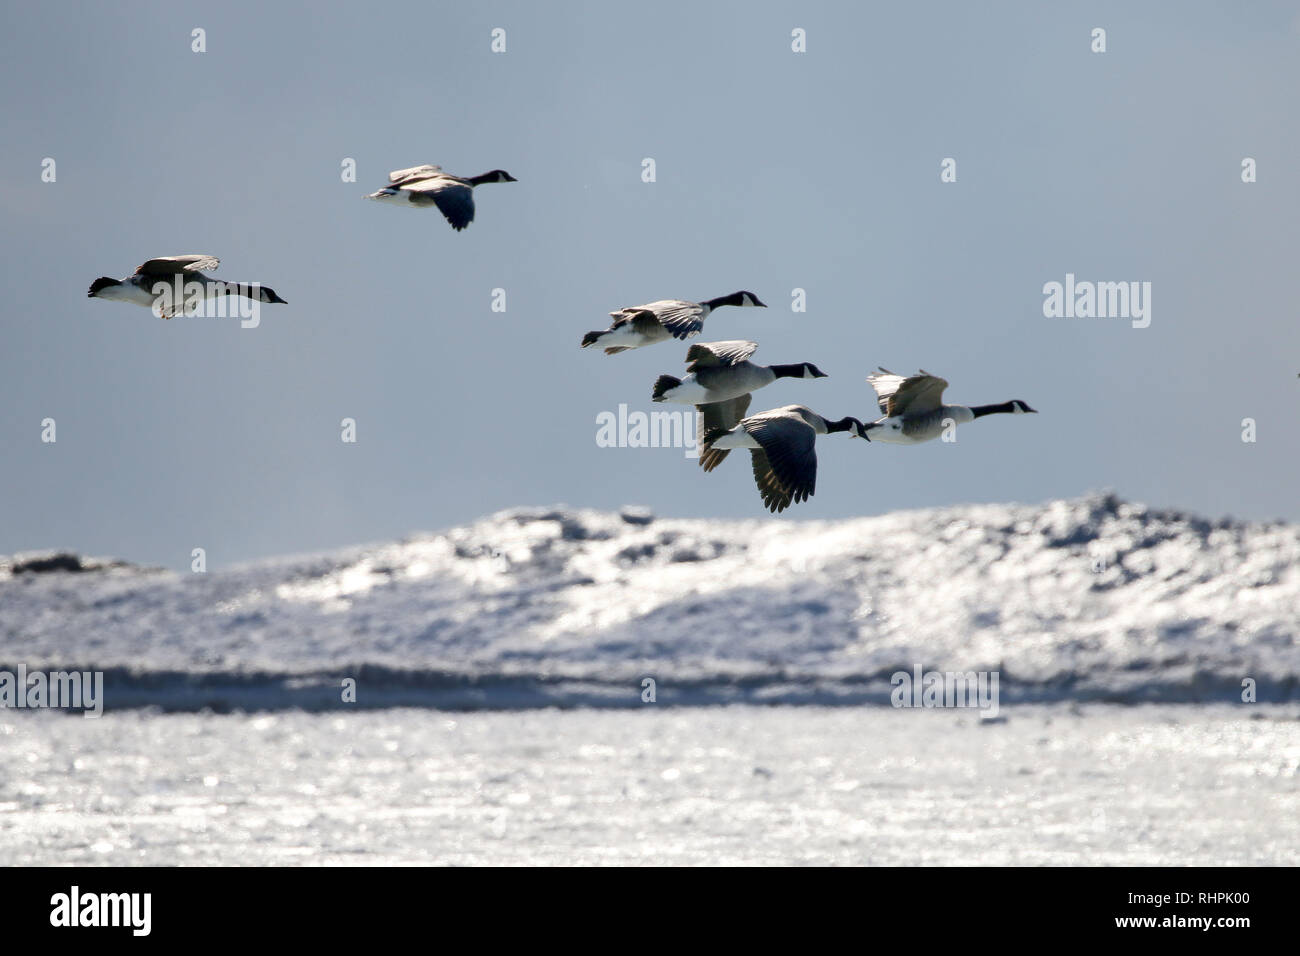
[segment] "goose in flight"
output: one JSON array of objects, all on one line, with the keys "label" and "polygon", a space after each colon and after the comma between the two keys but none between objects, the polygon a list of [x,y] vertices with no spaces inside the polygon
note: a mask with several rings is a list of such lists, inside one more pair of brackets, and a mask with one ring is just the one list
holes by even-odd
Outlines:
[{"label": "goose in flight", "polygon": [[[155,310],[166,319],[181,312],[195,284],[201,286],[204,300],[221,295],[236,295],[264,303],[287,304],[273,289],[256,283],[237,283],[218,280],[204,274],[201,270],[218,268],[219,259],[209,255],[181,255],[153,258],[140,265],[135,273],[121,280],[103,277],[94,280],[89,289],[87,296],[139,305]],[[168,291],[159,290],[159,284],[166,286]],[[181,294],[176,293],[178,282]]]},{"label": "goose in flight", "polygon": [[701,449],[699,464],[706,471],[711,471],[727,457],[729,448],[704,449],[704,436],[720,429],[729,431],[738,424],[749,408],[752,392],[780,378],[814,379],[828,376],[810,362],[766,366],[758,365],[748,360],[757,348],[757,342],[735,340],[692,344],[686,354],[688,376],[683,380],[664,374],[656,380],[652,392],[653,401],[695,405],[697,413],[697,447]]},{"label": "goose in flight", "polygon": [[706,450],[742,448],[750,449],[754,478],[764,505],[772,512],[781,512],[793,503],[805,501],[815,493],[817,462],[815,450],[815,438],[821,434],[848,431],[853,435],[863,435],[864,426],[857,418],[849,417],[830,422],[803,405],[790,405],[743,418],[732,430],[716,429],[706,435]]},{"label": "goose in flight", "polygon": [[941,398],[949,382],[922,370],[916,375],[903,377],[882,368],[867,379],[877,394],[881,418],[865,425],[866,437],[879,441],[902,444],[914,444],[934,439],[943,433],[946,423],[961,424],[994,413],[1020,414],[1037,412],[1020,399],[997,404],[973,406],[946,405]]},{"label": "goose in flight", "polygon": [[435,205],[457,232],[463,230],[473,221],[475,214],[473,188],[486,183],[516,182],[517,180],[504,170],[496,169],[480,175],[467,178],[457,177],[443,171],[437,165],[423,165],[406,169],[392,171],[389,175],[389,185],[369,195],[365,198],[401,204],[413,209]]},{"label": "goose in flight", "polygon": [[621,309],[609,314],[614,320],[608,329],[588,332],[584,336],[580,347],[586,348],[594,344],[602,345],[606,353],[610,355],[674,338],[684,339],[701,333],[705,318],[714,310],[722,306],[751,307],[766,307],[754,294],[746,291],[739,291],[731,294],[699,302],[679,300],[663,300],[643,305]]}]

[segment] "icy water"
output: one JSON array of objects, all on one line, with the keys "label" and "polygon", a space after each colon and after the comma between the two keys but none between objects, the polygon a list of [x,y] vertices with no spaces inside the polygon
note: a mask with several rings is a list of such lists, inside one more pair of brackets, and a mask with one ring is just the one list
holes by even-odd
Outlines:
[{"label": "icy water", "polygon": [[1294,705],[1152,705],[1137,707],[1059,704],[1003,708],[1006,719],[982,724],[974,712],[901,710],[884,707],[762,707],[541,710],[454,713],[408,708],[355,713],[177,714],[120,710],[93,721],[61,714],[0,711],[0,862],[7,864],[865,864],[1235,865],[1300,863],[1300,709]]}]

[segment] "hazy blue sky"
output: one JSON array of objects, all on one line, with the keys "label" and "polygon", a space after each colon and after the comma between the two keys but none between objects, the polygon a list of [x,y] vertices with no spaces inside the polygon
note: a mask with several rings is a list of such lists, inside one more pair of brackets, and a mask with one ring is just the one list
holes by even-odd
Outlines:
[{"label": "hazy blue sky", "polygon": [[[755,338],[765,362],[815,361],[831,378],[777,383],[755,395],[754,411],[800,401],[829,417],[872,414],[869,370],[925,368],[950,380],[948,400],[975,405],[1021,397],[1042,414],[989,419],[961,429],[957,443],[905,448],[826,437],[815,498],[771,520],[830,518],[976,501],[1039,501],[1107,487],[1130,499],[1241,517],[1299,519],[1300,326],[1295,308],[1300,10],[1298,4],[859,4],[749,3],[20,4],[6,0],[1,48],[4,306],[0,374],[0,553],[53,546],[184,568],[192,547],[206,547],[210,566],[435,530],[516,504],[647,505],[666,516],[766,517],[743,455],[707,476],[678,450],[598,448],[596,416],[623,403],[646,411],[656,375],[681,373],[684,348],[674,342],[610,357],[577,345],[612,309],[662,298],[702,299],[748,288],[771,308],[717,312],[702,339]],[[266,307],[256,330],[229,319],[157,319],[141,308],[85,298],[97,275],[123,276],[151,256],[194,252],[221,257],[220,277],[271,284],[290,304]],[[455,234],[436,211],[399,210],[362,200],[393,169],[429,162],[464,176],[503,167],[520,182],[479,188],[477,221]],[[1152,282],[1152,321],[1044,318],[1042,286],[1070,273],[1082,280]],[[939,182],[943,158],[956,158],[957,183]],[[357,419],[357,443],[340,441],[342,418]],[[1241,182],[1242,158],[1257,160],[1258,183]],[[1092,28],[1106,29],[1107,52],[1090,52]],[[657,183],[641,182],[642,158],[656,159]],[[807,53],[791,52],[792,29],[807,30]],[[355,158],[359,181],[342,183],[340,163]],[[41,443],[41,422],[56,419],[57,443]],[[506,29],[506,53],[489,50],[494,27]],[[793,288],[806,289],[807,312],[790,311]],[[41,182],[43,158],[56,160],[57,182]],[[1258,441],[1240,440],[1245,417],[1257,420]],[[205,29],[207,52],[191,52],[192,29]],[[490,311],[496,287],[506,289],[507,312]]]}]

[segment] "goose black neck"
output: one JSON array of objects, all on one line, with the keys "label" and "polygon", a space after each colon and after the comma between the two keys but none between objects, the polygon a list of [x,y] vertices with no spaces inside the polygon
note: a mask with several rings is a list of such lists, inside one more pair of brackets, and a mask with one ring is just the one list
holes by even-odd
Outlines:
[{"label": "goose black neck", "polygon": [[1003,403],[986,405],[972,406],[971,411],[975,419],[986,415],[997,413],[1014,413],[1014,402],[1009,401]]},{"label": "goose black neck", "polygon": [[788,377],[803,377],[805,368],[801,362],[797,364],[776,364],[769,366],[777,378]]},{"label": "goose black neck", "polygon": [[740,306],[743,302],[741,292],[706,300],[700,304],[707,306],[711,310],[715,309],[721,306]]},{"label": "goose black neck", "polygon": [[466,180],[470,185],[476,187],[485,183],[496,182],[496,171],[491,171],[471,177]]},{"label": "goose black neck", "polygon": [[828,433],[833,433],[847,431],[856,425],[861,425],[857,420],[851,417],[846,417],[834,422],[827,422],[826,429]]}]

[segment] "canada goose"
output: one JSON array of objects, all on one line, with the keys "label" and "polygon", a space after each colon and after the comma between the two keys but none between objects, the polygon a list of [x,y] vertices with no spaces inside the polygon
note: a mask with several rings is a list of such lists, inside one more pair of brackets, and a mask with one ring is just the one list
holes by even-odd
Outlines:
[{"label": "canada goose", "polygon": [[923,371],[904,378],[881,367],[880,373],[873,373],[867,380],[877,393],[879,407],[883,417],[865,425],[866,437],[891,443],[914,444],[934,439],[943,433],[946,421],[957,424],[970,422],[982,416],[997,413],[1037,413],[1023,401],[1013,400],[1004,403],[969,407],[943,404],[942,395],[949,382]]},{"label": "canada goose", "polygon": [[674,338],[685,339],[702,331],[704,319],[714,310],[722,306],[753,307],[766,307],[754,294],[746,291],[738,292],[697,303],[680,300],[662,300],[644,305],[621,309],[609,314],[614,320],[608,329],[588,332],[583,338],[581,348],[600,343],[605,347],[606,354],[613,354]]},{"label": "canada goose", "polygon": [[832,423],[801,405],[789,405],[744,418],[731,430],[718,429],[706,435],[707,449],[750,448],[754,478],[765,506],[772,512],[780,512],[793,503],[805,501],[815,493],[816,469],[815,439],[817,435],[845,431],[861,435],[864,427],[858,419],[848,416]]},{"label": "canada goose", "polygon": [[443,171],[436,164],[391,171],[388,186],[370,194],[366,198],[397,203],[413,208],[435,205],[456,231],[464,230],[476,215],[472,188],[487,183],[517,182],[509,173],[499,169],[468,178],[457,177]]},{"label": "canada goose", "polygon": [[[140,265],[135,273],[121,280],[104,277],[97,278],[89,287],[88,296],[131,303],[157,310],[165,319],[179,313],[190,296],[190,284],[199,284],[204,299],[222,295],[235,295],[266,303],[288,304],[270,288],[258,284],[226,282],[204,275],[200,270],[217,268],[220,260],[210,255],[182,255],[153,258]],[[155,291],[160,283],[167,286],[169,292]]]},{"label": "canada goose", "polygon": [[[652,392],[653,401],[695,405],[697,413],[697,447],[703,448],[705,435],[719,429],[730,430],[743,418],[750,404],[750,393],[782,377],[811,379],[828,376],[810,362],[761,366],[747,360],[757,348],[757,342],[735,340],[691,345],[686,354],[688,376],[684,380],[664,374],[655,381]],[[706,471],[711,471],[727,457],[729,449],[718,448],[700,452],[699,464]]]}]

